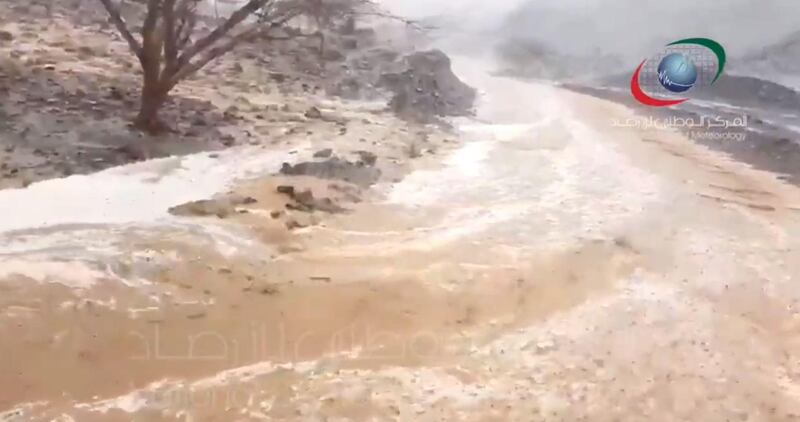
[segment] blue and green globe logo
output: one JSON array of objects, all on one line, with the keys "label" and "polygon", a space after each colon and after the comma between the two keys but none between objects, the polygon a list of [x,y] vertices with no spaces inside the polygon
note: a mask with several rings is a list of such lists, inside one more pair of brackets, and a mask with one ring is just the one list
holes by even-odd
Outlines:
[{"label": "blue and green globe logo", "polygon": [[698,76],[696,67],[692,60],[687,55],[680,53],[671,53],[662,59],[658,67],[658,79],[662,86],[669,91],[675,93],[681,93],[687,91],[693,87],[697,81]]},{"label": "blue and green globe logo", "polygon": [[726,53],[722,45],[713,40],[705,38],[689,38],[669,43],[663,52],[653,60],[644,60],[635,71],[631,81],[631,91],[635,99],[646,106],[661,107],[673,106],[687,101],[691,98],[675,98],[677,94],[686,93],[696,87],[713,85],[723,73],[726,62]]}]

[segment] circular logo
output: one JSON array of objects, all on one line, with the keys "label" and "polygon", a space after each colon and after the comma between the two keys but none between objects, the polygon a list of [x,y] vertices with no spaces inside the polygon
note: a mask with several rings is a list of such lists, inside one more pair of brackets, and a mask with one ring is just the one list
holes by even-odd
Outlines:
[{"label": "circular logo", "polygon": [[689,57],[680,53],[671,53],[664,57],[658,67],[658,79],[662,86],[669,91],[675,93],[685,92],[693,87],[697,81],[698,77],[697,69],[695,65]]},{"label": "circular logo", "polygon": [[714,40],[706,38],[686,38],[667,44],[665,49],[651,60],[646,59],[641,62],[634,72],[630,84],[631,94],[639,103],[654,107],[668,107],[682,104],[691,98],[675,98],[675,93],[682,93],[696,87],[703,88],[714,85],[723,73],[727,59],[727,55],[723,46]]}]

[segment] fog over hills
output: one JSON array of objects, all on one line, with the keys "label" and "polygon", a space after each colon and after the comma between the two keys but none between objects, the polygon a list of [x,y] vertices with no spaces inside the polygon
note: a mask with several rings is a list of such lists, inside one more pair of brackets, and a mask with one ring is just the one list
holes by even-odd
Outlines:
[{"label": "fog over hills", "polygon": [[739,72],[768,78],[800,90],[800,30],[790,34],[778,42],[764,47],[760,50],[756,50],[742,58],[740,62],[735,64],[734,69]]},{"label": "fog over hills", "polygon": [[592,66],[596,60],[602,67],[608,65],[628,67],[659,51],[664,44],[676,39],[697,36],[714,38],[725,46],[731,59],[731,69],[745,72],[753,66],[745,65],[755,61],[766,63],[761,67],[776,67],[775,73],[798,70],[793,66],[783,63],[794,59],[775,59],[775,55],[796,53],[798,48],[791,49],[792,39],[800,46],[800,0],[741,0],[709,1],[676,0],[665,2],[644,2],[640,0],[498,0],[489,2],[474,0],[382,0],[391,10],[407,16],[430,19],[438,23],[444,33],[469,34],[469,46],[495,47],[499,44],[546,53],[549,57],[568,57],[576,61],[568,66]]},{"label": "fog over hills", "polygon": [[570,53],[591,54],[596,51],[619,55],[636,61],[639,57],[647,55],[665,43],[676,39],[699,36],[714,38],[725,45],[731,56],[737,56],[776,42],[787,34],[799,29],[800,2],[789,0],[758,0],[696,1],[679,0],[664,2],[644,2],[637,0],[550,0],[544,1],[528,1],[508,17],[506,31],[514,36],[549,42]]}]

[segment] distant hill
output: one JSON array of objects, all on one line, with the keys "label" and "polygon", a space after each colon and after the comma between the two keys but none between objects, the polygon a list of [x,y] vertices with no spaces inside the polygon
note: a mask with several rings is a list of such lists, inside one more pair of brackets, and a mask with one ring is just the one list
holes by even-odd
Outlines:
[{"label": "distant hill", "polygon": [[763,48],[762,50],[745,56],[742,61],[747,65],[763,65],[777,72],[800,72],[800,30],[789,35],[777,43]]},{"label": "distant hill", "polygon": [[800,90],[800,31],[796,31],[784,37],[779,41],[756,50],[730,61],[730,67],[734,72],[768,79]]},{"label": "distant hill", "polygon": [[[699,90],[692,95],[694,98],[725,103],[747,108],[775,108],[787,110],[800,110],[800,93],[792,87],[757,77],[731,74],[724,74],[712,88]],[[613,75],[602,79],[602,83],[608,86],[619,88],[626,88],[630,83],[631,73]]]},{"label": "distant hill", "polygon": [[542,43],[532,39],[518,38],[509,38],[498,44],[495,50],[498,61],[498,66],[501,73],[521,77],[560,80],[581,80],[594,79],[598,76],[619,71],[622,66],[622,60],[616,56],[599,52],[591,56],[577,56],[563,53],[549,47]]}]

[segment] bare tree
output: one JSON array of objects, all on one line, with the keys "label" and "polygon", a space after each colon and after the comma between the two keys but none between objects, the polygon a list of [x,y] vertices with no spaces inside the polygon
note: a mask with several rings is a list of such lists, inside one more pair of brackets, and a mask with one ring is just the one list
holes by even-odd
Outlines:
[{"label": "bare tree", "polygon": [[[108,12],[111,21],[139,61],[143,72],[140,109],[134,123],[135,127],[151,133],[158,133],[169,129],[159,118],[159,111],[167,100],[170,91],[182,80],[192,75],[207,64],[230,51],[239,44],[262,37],[268,38],[272,30],[282,26],[303,11],[287,0],[249,0],[232,13],[211,31],[198,31],[198,4],[206,0],[144,0],[146,8],[141,26],[141,37],[134,36],[128,23],[122,17],[118,5],[112,0],[99,0]],[[259,19],[251,19],[256,14]]]},{"label": "bare tree", "polygon": [[310,21],[311,25],[314,29],[313,32],[302,34],[308,37],[316,37],[320,39],[319,54],[324,54],[326,32],[334,31],[346,33],[355,31],[355,20],[365,16],[378,16],[400,19],[392,15],[384,13],[380,13],[380,9],[375,0],[283,0],[288,8]]},{"label": "bare tree", "polygon": [[[276,40],[300,37],[318,36],[320,40],[320,55],[324,49],[325,32],[343,24],[352,27],[354,18],[362,16],[374,16],[395,19],[399,18],[381,12],[374,0],[238,0],[240,6],[224,19],[219,19],[219,12],[215,0],[214,8],[218,24],[214,29],[199,29],[198,22],[203,18],[197,7],[206,0],[137,0],[145,5],[139,37],[134,36],[131,25],[121,16],[120,5],[123,0],[100,0],[109,15],[111,21],[139,61],[143,72],[140,108],[133,126],[150,133],[159,133],[170,129],[159,117],[159,112],[167,100],[170,92],[180,81],[192,75],[212,61],[234,49],[239,44],[254,40]],[[289,22],[301,15],[313,21],[314,30],[310,33],[288,27]]]}]

